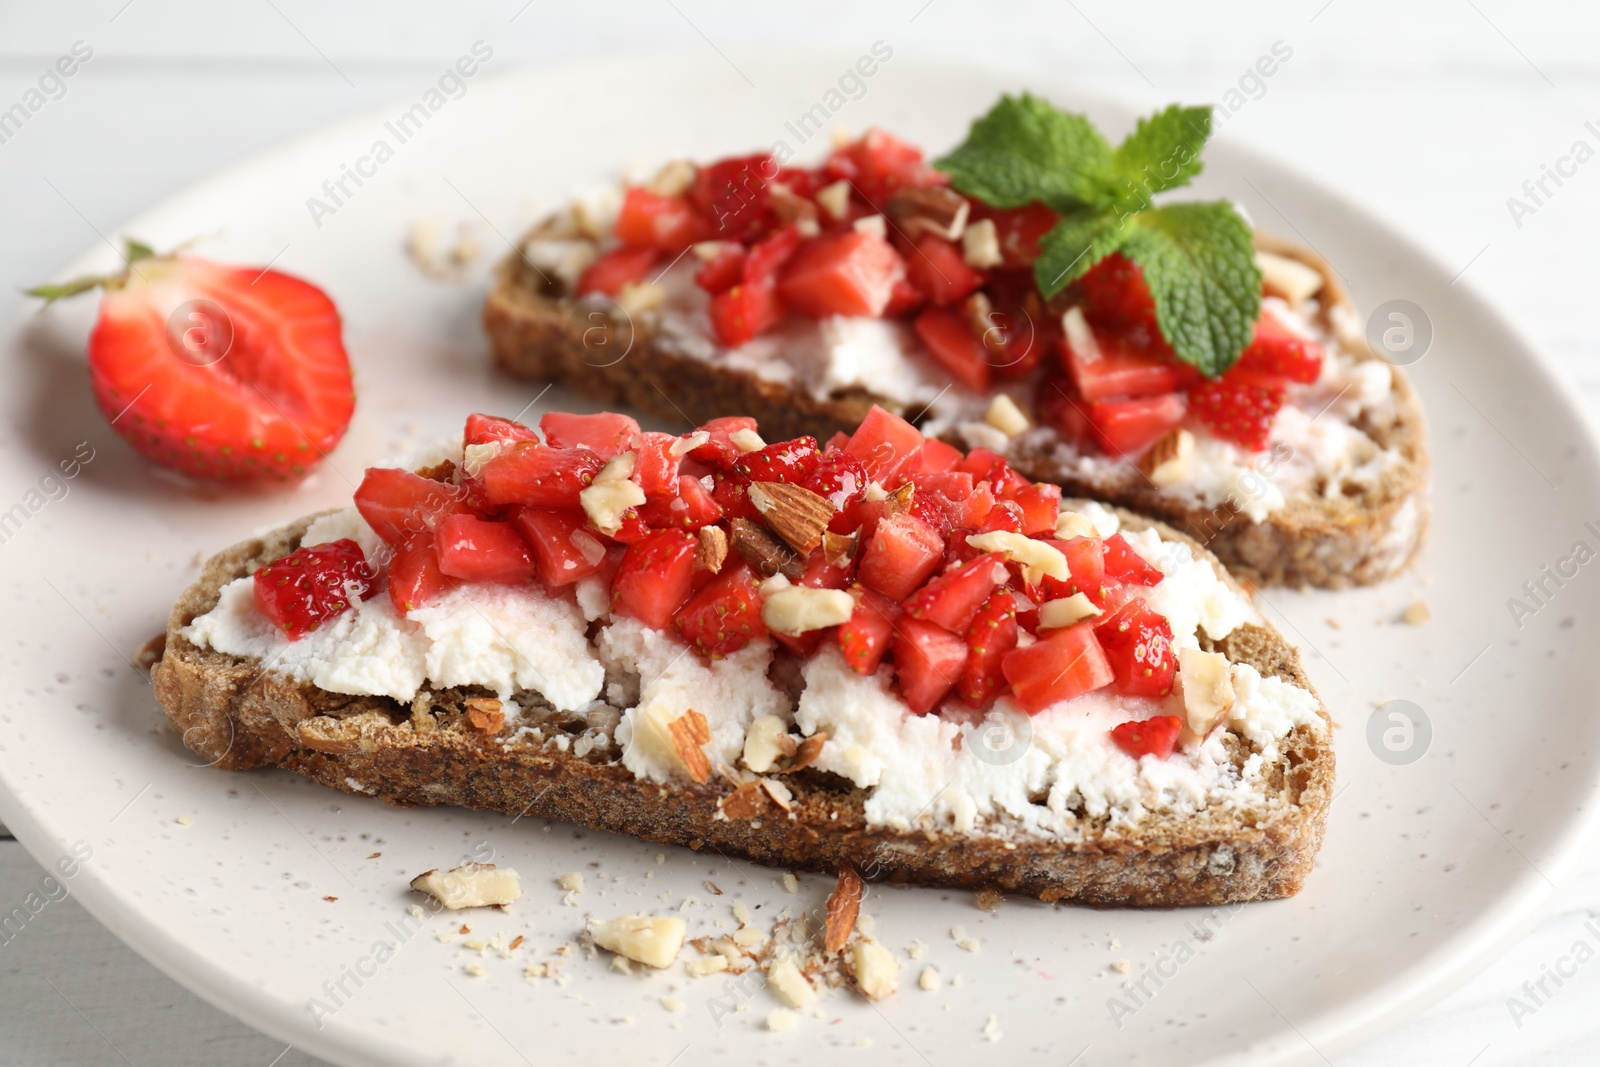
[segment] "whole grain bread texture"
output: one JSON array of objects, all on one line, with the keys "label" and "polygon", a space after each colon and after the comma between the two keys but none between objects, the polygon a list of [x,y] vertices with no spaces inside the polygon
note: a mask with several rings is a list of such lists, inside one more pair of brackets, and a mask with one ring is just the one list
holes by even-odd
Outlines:
[{"label": "whole grain bread texture", "polygon": [[[1393,420],[1360,426],[1380,447],[1397,451],[1401,458],[1378,482],[1333,495],[1299,496],[1261,521],[1251,519],[1231,500],[1210,507],[1171,489],[1157,488],[1133,461],[1085,474],[1060,450],[1061,438],[1046,427],[1012,438],[1007,459],[1024,477],[1061,485],[1067,495],[1099,499],[1156,517],[1197,539],[1239,576],[1259,584],[1335,588],[1379,583],[1407,569],[1421,545],[1428,522],[1429,463],[1423,413],[1415,391],[1400,370],[1393,371]],[[821,399],[805,388],[679,351],[652,335],[653,312],[598,298],[573,300],[560,281],[517,253],[503,262],[482,313],[496,365],[516,377],[565,383],[577,393],[603,404],[628,406],[672,423],[700,424],[716,416],[753,415],[769,440],[810,434],[824,441],[835,432],[852,432],[875,402],[909,417],[902,400],[857,389]],[[1257,247],[1304,262],[1325,280],[1316,300],[1319,323],[1358,360],[1379,359],[1367,343],[1347,291],[1328,263],[1313,250],[1258,232]]]},{"label": "whole grain bread texture", "polygon": [[[1043,835],[1002,819],[988,819],[969,832],[925,825],[902,830],[868,825],[863,806],[868,794],[845,779],[811,768],[780,776],[793,795],[785,812],[764,791],[715,776],[701,786],[685,780],[667,786],[637,778],[619,762],[614,742],[585,752],[552,741],[613,729],[617,715],[567,715],[541,705],[535,693],[517,696],[525,714],[517,726],[539,725],[543,738],[473,715],[472,704],[492,694],[468,689],[422,690],[413,702],[330,693],[264,668],[262,663],[198,647],[180,633],[187,624],[216,605],[222,586],[296,549],[311,518],[236,545],[210,559],[170,612],[164,655],[152,674],[157,698],[186,745],[211,765],[232,772],[277,765],[338,790],[405,806],[442,804],[550,819],[785,868],[833,873],[848,866],[870,880],[1028,895],[1045,901],[1100,906],[1215,905],[1284,897],[1299,892],[1320,846],[1334,781],[1334,756],[1326,708],[1321,730],[1301,725],[1281,741],[1259,808],[1148,814],[1132,833],[1080,814],[1076,840]],[[1295,649],[1272,629],[1248,624],[1209,648],[1310,690]],[[1226,744],[1238,765],[1253,753],[1249,742],[1230,734]],[[1155,525],[1170,539],[1179,535],[1127,512],[1122,519],[1132,529]]]}]

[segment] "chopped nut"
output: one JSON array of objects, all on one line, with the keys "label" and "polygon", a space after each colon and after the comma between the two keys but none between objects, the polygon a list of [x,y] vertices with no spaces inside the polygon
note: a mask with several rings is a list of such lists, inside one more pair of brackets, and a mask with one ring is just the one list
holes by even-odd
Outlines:
[{"label": "chopped nut", "polygon": [[497,734],[504,725],[506,717],[501,700],[492,698],[480,697],[469,697],[464,702],[471,727],[489,735]]},{"label": "chopped nut", "polygon": [[761,526],[747,519],[735,518],[730,523],[731,547],[754,568],[756,572],[764,577],[780,574],[797,581],[804,574],[805,562],[799,554]]},{"label": "chopped nut", "polygon": [[685,194],[693,184],[696,176],[696,168],[689,160],[677,159],[667,163],[652,177],[647,186],[649,191],[659,196],[675,197]]},{"label": "chopped nut", "polygon": [[841,590],[794,586],[769,595],[762,603],[761,618],[769,631],[790,636],[795,636],[848,622],[854,613],[855,600],[848,592]]},{"label": "chopped nut", "polygon": [[418,476],[442,483],[453,483],[456,468],[456,464],[450,460],[446,459],[436,464],[418,468],[415,472]]},{"label": "chopped nut", "polygon": [[801,555],[809,555],[821,542],[822,536],[835,512],[833,504],[826,498],[800,486],[780,482],[762,481],[752,483],[747,490],[748,499],[774,532]]},{"label": "chopped nut", "polygon": [[785,955],[778,958],[766,971],[768,987],[781,1002],[790,1008],[805,1008],[816,999],[816,991],[789,956]]},{"label": "chopped nut", "polygon": [[1411,625],[1421,625],[1431,621],[1431,614],[1428,607],[1424,601],[1418,600],[1408,605],[1401,613],[1401,621]]},{"label": "chopped nut", "polygon": [[957,941],[957,947],[970,953],[976,953],[980,951],[981,946],[979,941],[975,938],[968,937]]},{"label": "chopped nut", "polygon": [[624,915],[609,920],[590,921],[588,930],[596,945],[634,961],[656,968],[666,968],[675,960],[684,940],[687,925],[682,919],[632,915]]},{"label": "chopped nut", "polygon": [[676,438],[669,447],[669,453],[675,457],[681,457],[709,442],[711,436],[705,431],[697,431]]},{"label": "chopped nut", "polygon": [[997,552],[1023,565],[1025,581],[1036,585],[1040,574],[1063,582],[1069,579],[1070,571],[1064,554],[1053,546],[1019,533],[997,530],[967,536],[967,544],[986,552]]},{"label": "chopped nut", "polygon": [[1077,537],[1098,537],[1098,532],[1092,520],[1081,513],[1069,511],[1063,511],[1058,516],[1056,526],[1056,536],[1061,539],[1069,539]]},{"label": "chopped nut", "polygon": [[1037,628],[1041,630],[1067,627],[1086,619],[1102,614],[1101,610],[1092,603],[1084,593],[1080,592],[1067,597],[1046,602],[1039,607]]},{"label": "chopped nut", "polygon": [[822,545],[825,561],[832,566],[840,566],[846,564],[854,557],[858,542],[858,534],[854,531],[848,534],[838,534],[826,530],[822,536]]},{"label": "chopped nut", "polygon": [[775,214],[781,222],[803,224],[808,221],[815,224],[818,216],[818,205],[811,200],[797,194],[787,185],[781,182],[769,182],[766,187],[770,202]]},{"label": "chopped nut", "polygon": [[963,304],[969,327],[992,355],[1004,358],[1006,354],[1007,332],[995,314],[992,301],[986,293],[979,291],[970,295]]},{"label": "chopped nut", "polygon": [[898,963],[890,951],[875,941],[864,939],[855,943],[848,960],[848,965],[857,987],[863,995],[874,1001],[885,998],[896,991],[898,978]]},{"label": "chopped nut", "polygon": [[931,965],[925,967],[919,976],[918,984],[921,989],[928,991],[935,991],[941,988],[943,984],[941,976],[935,967]]},{"label": "chopped nut", "polygon": [[410,888],[428,894],[449,910],[510,904],[520,897],[520,882],[517,872],[510,868],[498,868],[493,864],[469,862],[448,871],[430,870],[411,880]]},{"label": "chopped nut", "polygon": [[998,912],[1003,900],[1003,895],[997,890],[993,888],[979,889],[975,895],[975,902],[980,909],[992,914]]},{"label": "chopped nut", "polygon": [[1225,718],[1236,700],[1231,680],[1231,669],[1226,657],[1219,653],[1183,648],[1178,651],[1179,675],[1184,703],[1187,731],[1198,738],[1206,738]]},{"label": "chopped nut", "polygon": [[1004,393],[997,393],[991,403],[985,415],[985,422],[1008,436],[1014,436],[1025,432],[1030,426],[1029,421],[1010,396]]},{"label": "chopped nut", "polygon": [[887,220],[880,214],[860,217],[854,221],[853,228],[858,232],[870,234],[887,240]]},{"label": "chopped nut", "polygon": [[491,441],[479,444],[469,444],[464,447],[462,469],[464,474],[470,477],[476,477],[487,463],[499,454],[504,446],[503,442]]},{"label": "chopped nut", "polygon": [[970,203],[964,196],[945,186],[904,186],[891,196],[885,205],[885,211],[898,222],[908,235],[914,238],[925,233],[932,234],[951,241],[962,239],[970,212]]},{"label": "chopped nut", "polygon": [[708,261],[714,259],[724,251],[732,248],[739,247],[736,243],[714,240],[707,240],[690,245],[692,254],[699,260]]},{"label": "chopped nut", "polygon": [[720,572],[728,553],[728,543],[726,534],[719,525],[708,525],[700,528],[697,532],[697,540],[695,568],[715,574]]},{"label": "chopped nut", "polygon": [[584,875],[580,872],[570,872],[557,877],[557,885],[562,889],[571,892],[580,892],[585,888]]},{"label": "chopped nut", "polygon": [[598,530],[609,536],[620,530],[627,510],[645,504],[645,495],[641,487],[631,480],[636,460],[636,454],[630,450],[619,454],[608,461],[596,475],[592,483],[580,491],[579,499],[583,509]]},{"label": "chopped nut", "polygon": [[776,804],[786,812],[792,809],[793,794],[789,787],[777,779],[767,777],[763,777],[757,780],[761,787],[773,800]]},{"label": "chopped nut", "polygon": [[730,443],[742,453],[757,451],[765,447],[765,442],[755,430],[747,428],[741,428],[730,434],[728,439]]},{"label": "chopped nut", "polygon": [[1181,427],[1174,427],[1151,445],[1141,460],[1140,465],[1153,485],[1160,487],[1167,487],[1181,482],[1188,476],[1196,441],[1189,431]]},{"label": "chopped nut", "polygon": [[835,221],[842,221],[849,213],[851,186],[847,180],[841,179],[817,191],[815,198],[817,204]]},{"label": "chopped nut", "polygon": [[1255,256],[1257,266],[1261,270],[1264,289],[1270,294],[1282,298],[1291,305],[1295,305],[1315,295],[1324,286],[1324,278],[1320,272],[1297,260],[1265,251],[1256,251]]},{"label": "chopped nut", "polygon": [[758,774],[766,774],[785,753],[780,739],[788,739],[787,726],[784,720],[776,716],[766,715],[755,718],[747,730],[741,758],[746,767]]},{"label": "chopped nut", "polygon": [[673,742],[691,779],[697,783],[703,783],[709,780],[711,770],[709,761],[702,747],[712,739],[705,717],[693,709],[687,709],[684,714],[667,725]]},{"label": "chopped nut", "polygon": [[1131,965],[1130,961],[1123,959],[1113,961],[1110,965],[1110,969],[1117,973],[1124,974],[1129,973],[1131,969]]},{"label": "chopped nut", "polygon": [[996,224],[990,219],[981,219],[968,224],[962,233],[963,257],[968,265],[980,269],[986,269],[999,266],[1003,260]]},{"label": "chopped nut", "polygon": [[1103,357],[1093,332],[1082,310],[1077,307],[1071,307],[1063,313],[1062,322],[1063,332],[1068,345],[1076,358],[1086,363],[1096,361]]},{"label": "chopped nut", "polygon": [[652,282],[628,282],[622,286],[615,299],[617,307],[630,317],[658,308],[664,303],[667,295],[666,290],[662,285]]},{"label": "chopped nut", "polygon": [[781,769],[776,773],[792,773],[800,771],[815,761],[820,755],[828,736],[825,732],[820,731],[800,741],[793,759],[787,767]]},{"label": "chopped nut", "polygon": [[889,493],[885,497],[886,508],[885,515],[890,516],[904,512],[909,511],[913,504],[915,497],[915,483],[908,481]]},{"label": "chopped nut", "polygon": [[785,872],[782,878],[783,887],[785,891],[792,894],[798,892],[799,888],[799,882],[797,877],[791,872]]},{"label": "chopped nut", "polygon": [[684,1011],[686,1005],[681,999],[669,995],[665,995],[659,998],[659,1002],[665,1011],[676,1013]]},{"label": "chopped nut", "polygon": [[723,817],[729,820],[751,820],[761,816],[766,810],[771,798],[756,780],[741,783],[735,790],[719,800],[718,807]]},{"label": "chopped nut", "polygon": [[864,888],[860,876],[850,867],[841,867],[836,885],[828,899],[826,907],[826,921],[825,950],[830,953],[837,953],[844,947],[856,925]]},{"label": "chopped nut", "polygon": [[712,955],[703,958],[692,960],[685,965],[686,972],[692,976],[702,977],[728,970],[729,962],[727,957],[720,955]]},{"label": "chopped nut", "polygon": [[982,1032],[984,1036],[989,1042],[994,1043],[998,1042],[1002,1039],[1003,1035],[999,1025],[997,1016],[991,1013],[988,1017],[984,1025]]},{"label": "chopped nut", "polygon": [[792,1030],[798,1025],[800,1018],[794,1011],[784,1008],[775,1008],[766,1016],[765,1025],[767,1029],[776,1032],[780,1032]]}]

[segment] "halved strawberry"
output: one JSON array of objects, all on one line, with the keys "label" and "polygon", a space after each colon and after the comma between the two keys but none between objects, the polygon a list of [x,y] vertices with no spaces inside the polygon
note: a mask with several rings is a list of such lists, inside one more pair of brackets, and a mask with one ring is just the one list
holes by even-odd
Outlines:
[{"label": "halved strawberry", "polygon": [[895,674],[904,701],[914,714],[924,714],[932,710],[960,680],[967,657],[967,645],[962,637],[934,624],[901,616],[892,643]]},{"label": "halved strawberry", "polygon": [[1284,389],[1224,375],[1220,378],[1204,382],[1189,392],[1189,410],[1200,423],[1218,437],[1236,443],[1250,451],[1259,451],[1267,448],[1274,419],[1285,398]]},{"label": "halved strawberry", "polygon": [[1136,759],[1148,755],[1161,759],[1169,758],[1175,750],[1183,725],[1182,720],[1176,715],[1162,715],[1143,720],[1129,721],[1113,727],[1110,732],[1113,742],[1124,752]]},{"label": "halved strawberry", "polygon": [[1029,714],[1036,714],[1053,705],[1102,688],[1114,681],[1114,673],[1089,624],[1081,623],[1051,633],[1025,648],[1017,648],[1003,655],[1001,666],[1017,703]]},{"label": "halved strawberry", "polygon": [[324,292],[308,282],[274,270],[229,266],[186,256],[155,256],[148,248],[129,241],[127,269],[122,274],[30,289],[30,294],[52,300],[99,286],[104,288],[98,318],[88,341],[88,367],[96,402],[117,432],[150,462],[200,478],[239,483],[299,480],[339,443],[350,420],[355,398],[338,310]]},{"label": "halved strawberry", "polygon": [[1320,377],[1324,355],[1322,345],[1291,332],[1273,313],[1263,313],[1257,321],[1253,340],[1242,354],[1236,366],[1242,370],[1274,376],[1305,384],[1315,383]]},{"label": "halved strawberry", "polygon": [[965,638],[968,649],[968,657],[957,685],[957,694],[966,702],[976,708],[986,709],[1007,686],[1001,667],[1003,657],[1017,645],[1019,630],[1015,600],[1010,590],[1002,588],[993,592],[984,602],[967,627]]},{"label": "halved strawberry", "polygon": [[914,242],[906,257],[906,268],[909,279],[934,305],[943,306],[957,304],[979,288],[984,283],[984,276],[966,263],[961,249],[952,242],[933,235],[925,235]]},{"label": "halved strawberry", "polygon": [[430,533],[447,515],[468,511],[466,495],[459,486],[426,478],[407,470],[388,468],[369,468],[354,495],[354,504],[363,518],[387,545],[397,546],[420,534]]},{"label": "halved strawberry", "polygon": [[631,447],[641,431],[638,422],[630,416],[608,412],[586,415],[556,412],[548,412],[540,418],[540,428],[548,445],[561,449],[587,448],[603,460],[608,460]]},{"label": "halved strawberry", "polygon": [[587,448],[566,449],[528,441],[512,443],[485,463],[477,477],[487,503],[496,506],[511,504],[564,508],[580,507],[579,493],[590,484],[602,465],[601,457]]},{"label": "halved strawberry", "polygon": [[1177,662],[1172,647],[1173,635],[1167,620],[1147,606],[1142,599],[1135,597],[1095,626],[1095,633],[1114,673],[1118,691],[1124,695],[1158,697],[1171,693]]},{"label": "halved strawberry", "polygon": [[371,595],[377,574],[354,539],[341,539],[332,542],[301,548],[256,570],[253,576],[253,595],[257,610],[293,641],[349,609],[352,596],[365,599]]},{"label": "halved strawberry", "polygon": [[684,640],[703,655],[715,657],[731,654],[767,633],[761,618],[761,602],[757,581],[748,567],[741,562],[731,566],[725,565],[720,574],[691,597],[672,618],[672,625]]},{"label": "halved strawberry", "polygon": [[897,601],[903,600],[926,581],[943,560],[944,541],[927,523],[908,511],[884,519],[878,523],[861,556],[858,573],[863,584]]},{"label": "halved strawberry", "polygon": [[922,446],[926,438],[909,422],[874,404],[851,437],[846,449],[861,462],[870,479],[888,486],[910,456]]},{"label": "halved strawberry", "polygon": [[630,187],[624,193],[615,227],[615,235],[623,244],[675,253],[706,235],[704,223],[687,197],[659,195],[641,187]]},{"label": "halved strawberry", "polygon": [[734,472],[751,481],[772,481],[802,485],[818,467],[821,459],[815,437],[807,436],[769,444],[762,448],[742,455],[734,464]]},{"label": "halved strawberry", "polygon": [[644,280],[660,260],[660,253],[656,249],[621,246],[603,254],[583,272],[576,285],[576,296],[598,293],[614,297],[620,293],[624,285]]},{"label": "halved strawberry", "polygon": [[1129,544],[1118,532],[1103,541],[1105,575],[1114,580],[1129,584],[1143,586],[1153,586],[1160,583],[1164,577],[1163,572],[1148,561]]},{"label": "halved strawberry", "polygon": [[537,567],[527,542],[515,526],[505,522],[484,520],[473,515],[459,514],[447,517],[439,526],[436,537],[439,568],[447,576],[463,580],[515,584],[529,582],[537,577]]},{"label": "halved strawberry", "polygon": [[850,589],[857,598],[857,603],[850,620],[838,627],[837,638],[842,653],[848,665],[857,673],[869,675],[875,672],[889,647],[900,611],[898,603],[858,584]]},{"label": "halved strawberry", "polygon": [[430,532],[417,535],[394,549],[388,565],[388,580],[390,600],[397,613],[404,615],[415,609],[423,606],[450,590],[456,583],[442,572],[439,565],[434,535]]},{"label": "halved strawberry", "polygon": [[923,310],[914,321],[914,330],[932,357],[957,383],[970,390],[981,393],[987,390],[990,377],[990,365],[987,351],[970,326],[965,316],[959,312],[946,307],[931,307]]},{"label": "halved strawberry", "polygon": [[783,319],[785,308],[774,283],[769,278],[751,282],[742,282],[712,296],[708,309],[716,340],[724,347],[737,347],[751,340]]},{"label": "halved strawberry", "polygon": [[692,590],[697,543],[695,536],[680,530],[666,529],[651,532],[629,546],[613,578],[612,605],[614,614],[635,618],[655,629],[665,629]]},{"label": "halved strawberry", "polygon": [[789,308],[815,319],[836,315],[878,317],[884,313],[897,281],[904,277],[905,265],[896,250],[883,238],[868,232],[853,230],[811,239],[788,262],[778,277],[778,291]]},{"label": "halved strawberry", "polygon": [[963,633],[995,588],[1008,580],[1010,575],[1000,554],[987,554],[934,578],[904,601],[903,610],[909,617],[934,623],[953,633]]},{"label": "halved strawberry", "polygon": [[600,536],[587,528],[587,518],[582,511],[536,507],[517,508],[512,520],[528,543],[536,563],[540,580],[550,589],[562,588],[601,570],[606,562],[606,547]]}]

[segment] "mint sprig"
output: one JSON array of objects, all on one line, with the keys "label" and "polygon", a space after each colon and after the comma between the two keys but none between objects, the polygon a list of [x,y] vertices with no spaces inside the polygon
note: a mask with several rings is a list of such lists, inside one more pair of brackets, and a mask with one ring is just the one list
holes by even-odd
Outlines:
[{"label": "mint sprig", "polygon": [[1173,105],[1145,119],[1114,149],[1084,116],[1069,114],[1030,94],[1006,97],[973,124],[966,141],[933,165],[950,175],[955,189],[997,208],[1015,208],[1039,201],[1061,214],[1059,222],[1042,240],[1033,272],[1043,296],[1054,296],[1111,253],[1120,252],[1139,264],[1154,299],[1158,326],[1178,357],[1213,378],[1231,366],[1249,343],[1259,308],[1261,281],[1248,222],[1226,201],[1156,206],[1156,195],[1187,185],[1202,169],[1201,152],[1211,133],[1211,108]]}]

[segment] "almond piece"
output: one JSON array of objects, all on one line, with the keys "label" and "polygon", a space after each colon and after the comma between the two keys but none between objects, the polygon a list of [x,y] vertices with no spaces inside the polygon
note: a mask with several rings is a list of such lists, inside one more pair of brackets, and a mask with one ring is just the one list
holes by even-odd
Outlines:
[{"label": "almond piece", "polygon": [[474,907],[498,906],[512,903],[520,897],[520,881],[517,872],[510,868],[498,868],[493,864],[469,862],[448,871],[430,870],[411,880],[410,888],[425,893],[450,910]]},{"label": "almond piece", "polygon": [[1060,539],[1070,539],[1076,537],[1096,537],[1100,535],[1092,519],[1078,512],[1070,511],[1059,512],[1056,525],[1056,537]]},{"label": "almond piece", "polygon": [[758,778],[758,783],[766,794],[781,808],[786,812],[792,810],[793,793],[788,786],[779,780],[768,777]]},{"label": "almond piece", "polygon": [[992,531],[968,536],[967,543],[983,552],[997,552],[1023,565],[1025,581],[1035,585],[1040,574],[1061,581],[1070,580],[1070,571],[1064,554],[1053,546],[1019,533],[1007,531]]},{"label": "almond piece", "polygon": [[897,514],[910,510],[914,500],[915,488],[915,483],[909,481],[895,489],[892,493],[887,493],[885,497],[886,507],[885,516]]},{"label": "almond piece", "polygon": [[793,759],[788,766],[774,772],[776,773],[795,773],[811,765],[819,756],[828,737],[825,732],[819,732],[801,740],[796,748]]},{"label": "almond piece", "polygon": [[841,566],[846,564],[854,557],[858,542],[858,534],[854,531],[848,534],[838,534],[826,530],[821,538],[825,561],[831,566]]},{"label": "almond piece", "polygon": [[623,285],[615,299],[617,307],[630,317],[658,308],[666,301],[667,290],[662,285],[644,280],[643,282],[630,282]]},{"label": "almond piece", "polygon": [[664,918],[636,915],[624,915],[608,920],[590,921],[588,931],[596,945],[631,960],[660,969],[669,967],[675,960],[685,940],[686,922],[678,918]]},{"label": "almond piece", "polygon": [[1174,427],[1151,445],[1140,461],[1140,465],[1153,485],[1160,487],[1167,487],[1183,481],[1188,475],[1195,446],[1195,439],[1189,431],[1181,427]]},{"label": "almond piece", "polygon": [[848,591],[794,586],[779,590],[764,599],[761,611],[762,620],[769,631],[790,636],[795,636],[848,622],[854,613],[855,601]]},{"label": "almond piece", "polygon": [[742,518],[735,518],[729,524],[731,547],[761,575],[767,577],[780,573],[793,580],[797,580],[804,574],[805,561],[798,553],[758,524]]},{"label": "almond piece", "polygon": [[694,709],[687,709],[683,715],[668,724],[670,736],[689,775],[694,782],[702,784],[709,780],[711,771],[710,763],[701,746],[712,740],[706,719]]},{"label": "almond piece", "polygon": [[637,455],[630,449],[610,459],[595,476],[593,482],[579,493],[580,504],[597,529],[609,536],[616,533],[621,527],[626,511],[645,503],[645,495],[641,487],[631,480]]},{"label": "almond piece", "polygon": [[790,1008],[805,1008],[816,999],[816,990],[788,955],[784,955],[773,962],[767,969],[766,974],[768,986],[779,1000]]},{"label": "almond piece", "polygon": [[492,698],[480,697],[469,697],[464,702],[470,724],[476,729],[489,735],[497,734],[504,725],[506,717],[501,700]]},{"label": "almond piece", "polygon": [[820,545],[822,536],[835,512],[831,501],[812,491],[796,485],[771,481],[752,482],[747,491],[748,499],[775,533],[804,557]]},{"label": "almond piece", "polygon": [[669,452],[673,457],[681,457],[710,441],[710,434],[700,429],[689,434],[678,437],[669,447]]},{"label": "almond piece", "polygon": [[963,308],[970,328],[991,354],[1002,358],[1006,356],[1006,333],[996,319],[991,299],[983,291],[971,294],[964,303]]},{"label": "almond piece", "polygon": [[755,430],[747,428],[742,428],[730,434],[728,439],[730,443],[742,453],[747,453],[759,450],[765,447],[765,442]]},{"label": "almond piece", "polygon": [[1320,272],[1298,260],[1264,251],[1256,251],[1255,256],[1257,266],[1261,270],[1264,289],[1271,295],[1278,296],[1291,305],[1303,302],[1321,290],[1325,280]]},{"label": "almond piece", "polygon": [[751,820],[760,816],[766,811],[770,798],[757,781],[752,780],[741,784],[732,792],[722,798],[718,803],[719,811],[727,820]]},{"label": "almond piece", "polygon": [[797,194],[786,184],[779,182],[772,182],[767,184],[767,191],[773,209],[779,220],[785,223],[803,223],[808,221],[815,224],[818,217],[818,205],[811,200]]},{"label": "almond piece", "polygon": [[766,774],[784,754],[784,747],[780,739],[787,736],[787,725],[783,719],[770,715],[756,717],[747,730],[742,752],[742,762],[752,771],[758,774]]},{"label": "almond piece", "polygon": [[855,927],[859,913],[864,887],[860,876],[851,868],[846,866],[840,869],[836,885],[826,903],[825,948],[828,953],[837,953],[844,947]]},{"label": "almond piece", "polygon": [[1049,601],[1039,607],[1037,628],[1041,630],[1065,627],[1102,614],[1101,610],[1092,603],[1084,593],[1080,592],[1067,597]]},{"label": "almond piece", "polygon": [[650,180],[647,186],[648,190],[656,195],[671,197],[680,196],[688,192],[696,177],[696,167],[689,160],[677,159],[666,163]]},{"label": "almond piece", "polygon": [[853,229],[859,232],[870,234],[887,240],[887,221],[882,214],[860,217],[853,222]]},{"label": "almond piece", "polygon": [[864,939],[855,944],[848,960],[848,965],[858,990],[871,1001],[881,1000],[897,991],[898,973],[898,963],[891,952],[876,941]]},{"label": "almond piece", "polygon": [[849,210],[851,187],[847,180],[841,179],[817,191],[815,198],[817,204],[835,221],[841,221],[847,217]]},{"label": "almond piece", "polygon": [[1225,655],[1184,647],[1178,651],[1179,670],[1187,730],[1197,738],[1207,737],[1227,716],[1236,701],[1231,679],[1231,668]]},{"label": "almond piece", "polygon": [[985,415],[985,422],[1009,437],[1018,435],[1029,429],[1030,425],[1029,421],[1010,396],[1000,392],[993,398]]},{"label": "almond piece", "polygon": [[962,233],[963,258],[968,265],[980,269],[986,269],[999,266],[1003,260],[996,224],[990,219],[981,219],[968,224]]},{"label": "almond piece", "polygon": [[697,532],[697,542],[695,568],[715,574],[720,572],[728,553],[728,541],[725,533],[720,526],[712,525],[700,528]]},{"label": "almond piece", "polygon": [[952,241],[962,239],[970,212],[970,202],[959,193],[945,186],[905,186],[893,194],[885,205],[885,212],[898,223],[907,234],[913,238],[927,233]]},{"label": "almond piece", "polygon": [[456,464],[450,460],[446,459],[434,465],[419,468],[414,472],[421,477],[443,483],[452,483],[454,479]]}]

